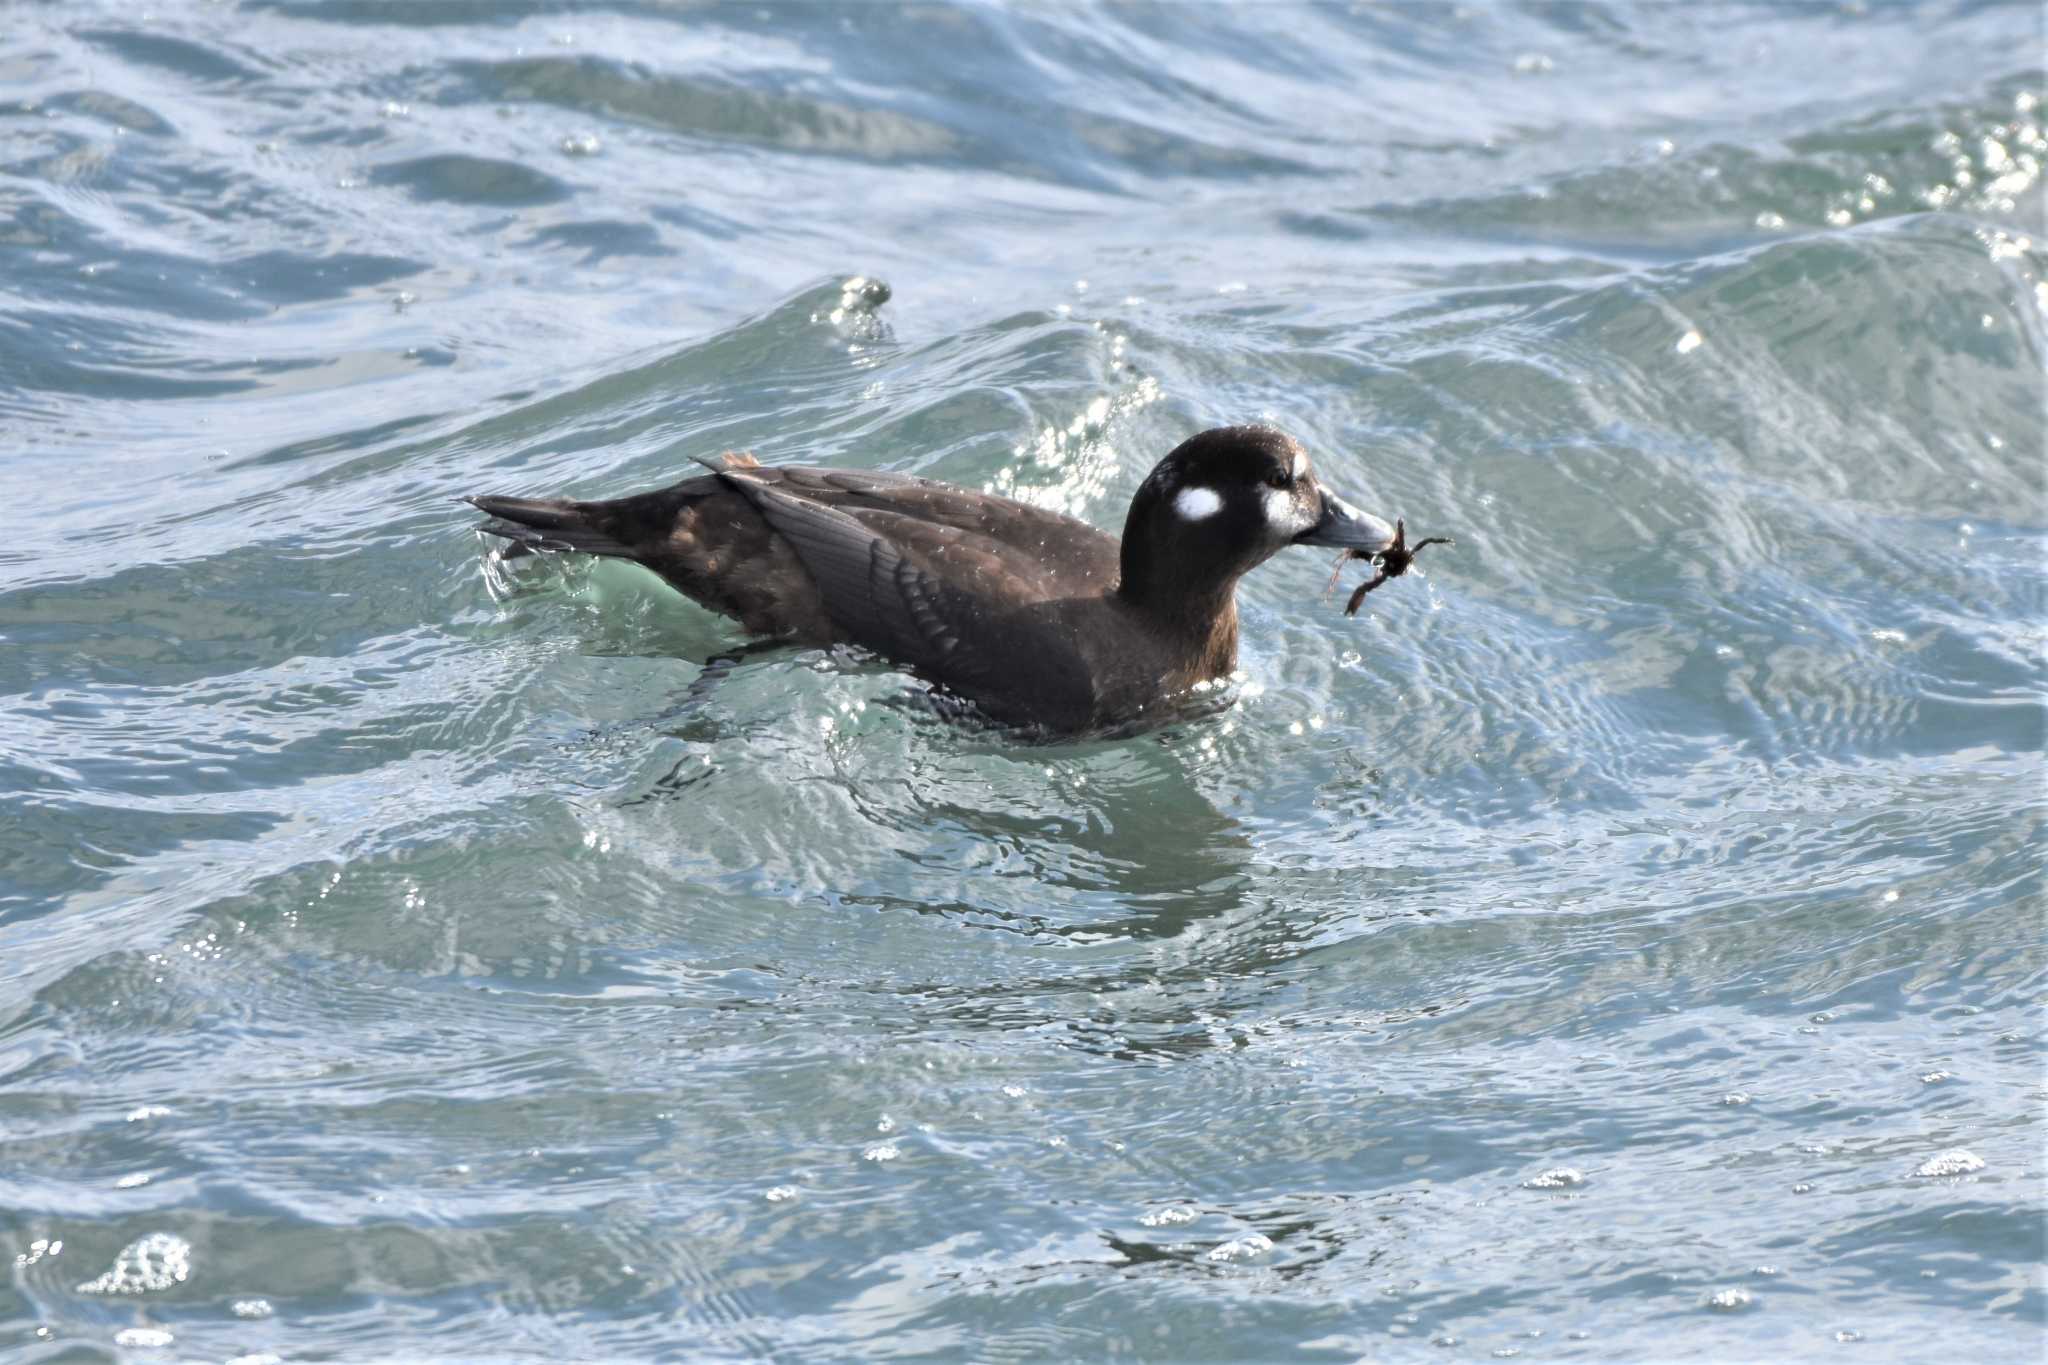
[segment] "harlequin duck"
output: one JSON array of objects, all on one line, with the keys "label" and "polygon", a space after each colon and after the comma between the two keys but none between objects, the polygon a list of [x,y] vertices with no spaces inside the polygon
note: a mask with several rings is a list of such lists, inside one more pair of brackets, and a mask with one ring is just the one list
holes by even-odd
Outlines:
[{"label": "harlequin duck", "polygon": [[843,469],[762,466],[747,456],[727,456],[710,472],[653,492],[609,501],[539,500],[480,495],[466,500],[494,518],[480,529],[536,550],[581,552],[636,561],[697,602],[737,619],[749,631],[802,644],[858,644],[969,700],[995,720],[1065,733],[1122,725],[1236,666],[1238,578],[1287,545],[1339,546],[1372,554],[1392,544],[1393,528],[1322,489],[1300,444],[1271,427],[1240,426],[1208,430],[1185,441],[1158,463],[1133,497],[1121,541],[1075,519],[1020,502],[914,476]]}]

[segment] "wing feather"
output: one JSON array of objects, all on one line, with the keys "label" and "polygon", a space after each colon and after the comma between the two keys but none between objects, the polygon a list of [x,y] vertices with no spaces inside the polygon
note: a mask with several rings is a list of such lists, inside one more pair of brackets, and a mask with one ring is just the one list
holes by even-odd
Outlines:
[{"label": "wing feather", "polygon": [[1041,710],[1052,704],[1085,717],[1093,699],[1087,671],[1070,641],[1043,623],[1045,603],[1006,599],[1000,591],[969,591],[928,570],[914,542],[943,533],[959,543],[932,547],[940,556],[955,548],[977,560],[999,565],[1001,559],[974,545],[975,533],[920,520],[904,512],[877,508],[853,511],[819,502],[744,471],[725,470],[719,476],[742,491],[776,533],[790,544],[819,588],[828,616],[849,637],[971,697],[995,702],[1023,687]]}]

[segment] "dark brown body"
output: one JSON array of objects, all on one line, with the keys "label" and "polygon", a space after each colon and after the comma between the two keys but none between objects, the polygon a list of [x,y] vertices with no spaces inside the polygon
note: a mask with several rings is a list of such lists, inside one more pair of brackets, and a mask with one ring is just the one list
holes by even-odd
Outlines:
[{"label": "dark brown body", "polygon": [[633,559],[694,600],[738,620],[749,632],[810,645],[850,643],[871,649],[976,703],[996,719],[1072,732],[1119,723],[1235,667],[1238,616],[1229,583],[1181,603],[1182,610],[1155,612],[1119,593],[1119,540],[1076,520],[1019,502],[908,476],[835,469],[756,466],[734,458],[725,472],[692,478],[651,493],[610,501],[581,502],[479,497],[473,503],[499,519],[483,528],[539,549],[573,550]]},{"label": "dark brown body", "polygon": [[859,644],[973,702],[995,719],[1069,733],[1151,720],[1198,683],[1233,671],[1239,635],[1234,586],[1241,575],[1289,544],[1326,545],[1377,553],[1392,543],[1392,528],[1323,491],[1298,443],[1270,427],[1216,427],[1189,438],[1159,461],[1133,497],[1120,541],[1077,520],[1024,503],[916,477],[856,470],[761,466],[747,456],[728,456],[709,473],[651,493],[609,501],[535,500],[484,495],[469,500],[495,518],[483,530],[537,550],[568,550],[630,559],[757,634],[811,645]]}]

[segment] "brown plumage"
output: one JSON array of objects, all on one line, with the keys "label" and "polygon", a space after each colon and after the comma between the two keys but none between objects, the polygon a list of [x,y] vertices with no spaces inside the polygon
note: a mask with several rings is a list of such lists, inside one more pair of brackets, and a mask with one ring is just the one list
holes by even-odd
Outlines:
[{"label": "brown plumage", "polygon": [[1207,432],[1182,444],[1155,468],[1133,501],[1122,541],[1068,517],[1012,500],[911,476],[855,470],[761,466],[749,457],[727,456],[713,471],[653,492],[609,501],[542,500],[489,496],[468,499],[494,518],[481,529],[537,550],[578,551],[639,562],[701,604],[734,617],[750,632],[809,645],[849,643],[865,647],[974,702],[998,720],[1071,732],[1126,722],[1235,666],[1237,640],[1234,585],[1241,574],[1291,542],[1379,549],[1389,528],[1321,492],[1298,445],[1277,431],[1248,426]]}]

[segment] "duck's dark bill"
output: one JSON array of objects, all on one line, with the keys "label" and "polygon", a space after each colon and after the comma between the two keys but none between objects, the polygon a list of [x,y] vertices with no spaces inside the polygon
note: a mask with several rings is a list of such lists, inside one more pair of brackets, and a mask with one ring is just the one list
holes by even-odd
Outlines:
[{"label": "duck's dark bill", "polygon": [[1359,510],[1331,492],[1323,493],[1323,513],[1316,525],[1295,538],[1295,544],[1343,548],[1358,551],[1366,555],[1376,554],[1392,544],[1395,536],[1394,528],[1382,520]]}]

